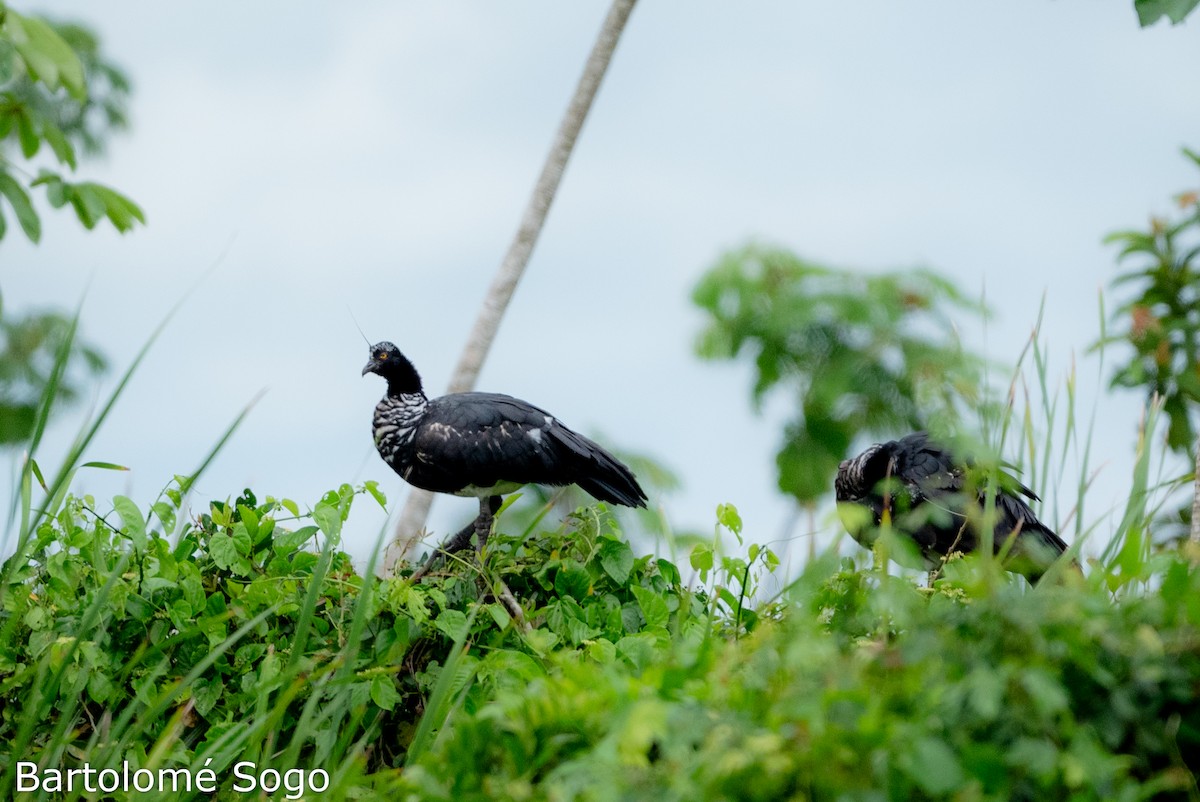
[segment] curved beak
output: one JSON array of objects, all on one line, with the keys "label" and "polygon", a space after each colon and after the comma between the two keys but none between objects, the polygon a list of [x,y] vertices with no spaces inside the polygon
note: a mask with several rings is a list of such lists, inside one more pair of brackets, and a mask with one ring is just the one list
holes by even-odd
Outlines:
[{"label": "curved beak", "polygon": [[369,373],[376,372],[378,367],[379,367],[379,363],[372,358],[366,365],[363,369],[361,375],[365,376]]}]

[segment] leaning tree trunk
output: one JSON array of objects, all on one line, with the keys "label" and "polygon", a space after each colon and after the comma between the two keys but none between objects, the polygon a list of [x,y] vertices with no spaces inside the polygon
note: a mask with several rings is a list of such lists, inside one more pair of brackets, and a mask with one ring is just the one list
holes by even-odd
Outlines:
[{"label": "leaning tree trunk", "polygon": [[1193,543],[1200,544],[1200,441],[1196,446],[1196,455],[1194,483],[1194,495],[1193,499],[1190,538]]},{"label": "leaning tree trunk", "polygon": [[[636,0],[614,0],[597,38],[571,101],[565,113],[515,235],[490,287],[450,382],[448,392],[464,392],[472,389],[499,327],[501,320],[527,264],[550,208],[573,148]],[[412,547],[422,531],[432,500],[432,494],[415,488],[408,495],[383,563],[384,574],[392,574],[396,561]]]}]

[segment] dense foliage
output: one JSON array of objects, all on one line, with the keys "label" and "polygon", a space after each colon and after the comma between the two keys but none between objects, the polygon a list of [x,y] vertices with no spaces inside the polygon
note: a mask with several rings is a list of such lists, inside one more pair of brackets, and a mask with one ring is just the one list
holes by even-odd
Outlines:
[{"label": "dense foliage", "polygon": [[[469,556],[424,585],[359,576],[335,545],[353,500],[372,486],[332,490],[307,511],[284,499],[215,501],[197,518],[183,521],[177,487],[144,513],[123,497],[102,514],[90,498],[70,499],[45,523],[0,592],[0,766],[31,759],[44,766],[211,767],[232,799],[235,762],[329,774],[328,799],[374,791],[423,799],[1113,799],[1184,798],[1194,791],[1200,735],[1200,555],[1195,548],[1140,560],[1128,550],[1085,582],[1072,574],[1034,590],[983,562],[951,561],[933,590],[863,569],[831,552],[817,560],[782,595],[764,599],[758,582],[778,564],[769,550],[750,545],[746,559],[722,553],[719,540],[694,550],[685,574],[668,560],[635,556],[603,508],[581,508],[561,527],[517,536],[496,533],[481,568]],[[736,511],[724,505],[717,515],[727,536],[741,530]],[[505,595],[519,603],[523,619],[513,619]]]},{"label": "dense foliage", "polygon": [[[115,499],[113,514],[98,515],[91,499],[69,499],[58,514],[39,527],[34,541],[5,567],[0,628],[0,784],[11,786],[15,760],[38,760],[49,766],[130,762],[133,766],[210,766],[221,775],[243,758],[328,769],[383,770],[404,761],[431,688],[456,643],[470,639],[472,653],[458,661],[456,680],[469,710],[543,672],[539,662],[551,653],[576,652],[587,659],[643,665],[668,641],[671,627],[694,631],[709,615],[703,598],[685,588],[675,565],[651,557],[636,558],[602,511],[585,510],[564,530],[522,540],[496,535],[487,573],[457,572],[415,588],[403,578],[375,584],[356,575],[346,556],[333,548],[356,493],[347,485],[326,495],[304,516],[291,500],[258,500],[248,491],[234,503],[215,502],[196,521],[178,521],[180,493],[174,488],[144,516],[128,498]],[[490,591],[504,582],[520,597],[528,622],[516,622]],[[755,619],[748,610],[739,625],[751,627]]]}]

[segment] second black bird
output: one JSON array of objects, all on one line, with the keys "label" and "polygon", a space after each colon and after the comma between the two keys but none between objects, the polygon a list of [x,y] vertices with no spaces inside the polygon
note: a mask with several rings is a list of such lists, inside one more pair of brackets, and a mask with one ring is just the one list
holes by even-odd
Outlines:
[{"label": "second black bird", "polygon": [[[372,433],[379,454],[405,481],[424,490],[480,498],[480,513],[473,526],[480,548],[487,538],[502,496],[530,483],[557,486],[576,484],[601,501],[632,507],[645,507],[647,498],[632,471],[599,445],[563,425],[557,418],[536,406],[506,395],[480,392],[454,393],[429,400],[425,394],[417,371],[395,345],[385,341],[374,345],[362,374],[375,373],[387,380],[387,392],[375,408]],[[448,551],[465,546],[471,532],[471,526],[442,547]]]},{"label": "second black bird", "polygon": [[[919,567],[934,568],[951,552],[969,553],[978,549],[981,541],[978,525],[985,502],[986,481],[979,471],[930,439],[921,431],[896,440],[874,445],[859,455],[841,463],[834,483],[839,514],[848,531],[862,546],[872,547],[885,513],[894,528],[911,540],[919,552]],[[1012,477],[1002,472],[995,497],[994,550],[1005,550],[1009,557],[1006,567],[1036,581],[1067,548],[1067,544],[1037,517],[1024,499],[1038,500],[1036,494]]]}]

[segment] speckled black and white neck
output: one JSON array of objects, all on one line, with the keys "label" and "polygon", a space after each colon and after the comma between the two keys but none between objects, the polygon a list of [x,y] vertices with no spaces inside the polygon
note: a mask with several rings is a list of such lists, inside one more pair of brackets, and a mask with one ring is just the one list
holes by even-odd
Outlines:
[{"label": "speckled black and white neck", "polygon": [[428,400],[422,391],[412,393],[386,394],[377,405],[373,417],[373,437],[377,450],[386,463],[407,480],[412,471],[413,441],[417,430],[428,408]]}]

